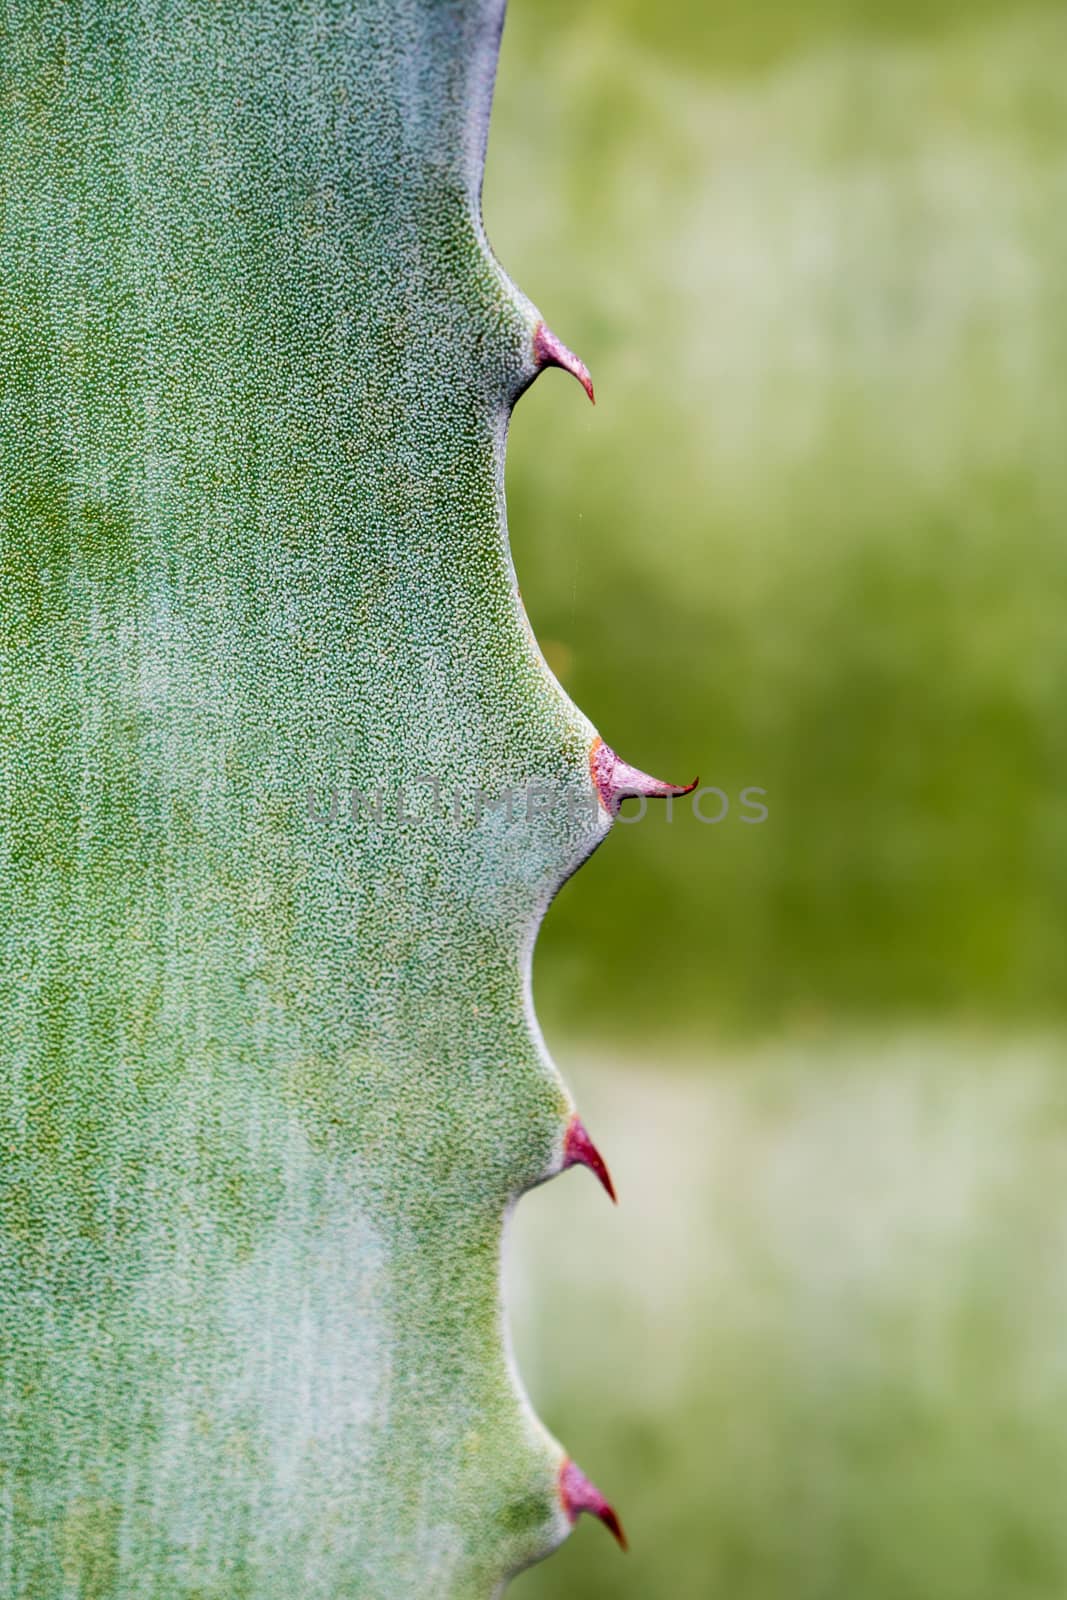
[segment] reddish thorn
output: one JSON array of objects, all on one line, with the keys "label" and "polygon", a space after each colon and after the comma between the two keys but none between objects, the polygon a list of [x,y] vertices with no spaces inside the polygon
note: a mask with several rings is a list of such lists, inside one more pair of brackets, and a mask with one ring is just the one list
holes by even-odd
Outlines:
[{"label": "reddish thorn", "polygon": [[579,1117],[575,1114],[568,1125],[563,1146],[563,1171],[577,1164],[585,1166],[597,1177],[613,1203],[617,1203],[616,1192],[607,1166]]},{"label": "reddish thorn", "polygon": [[595,404],[595,397],[592,379],[586,366],[541,320],[537,325],[533,338],[533,354],[535,366],[540,369],[548,365],[555,365],[572,374],[583,386],[591,402]]},{"label": "reddish thorn", "polygon": [[572,1460],[564,1459],[559,1472],[559,1496],[565,1513],[572,1526],[583,1511],[597,1518],[611,1531],[622,1550],[628,1550],[626,1537],[616,1513],[600,1492],[586,1477]]},{"label": "reddish thorn", "polygon": [[651,798],[680,798],[694,791],[699,783],[699,777],[683,787],[658,780],[625,763],[598,736],[591,746],[589,759],[591,775],[603,807],[610,815],[615,816],[623,799],[632,796]]}]

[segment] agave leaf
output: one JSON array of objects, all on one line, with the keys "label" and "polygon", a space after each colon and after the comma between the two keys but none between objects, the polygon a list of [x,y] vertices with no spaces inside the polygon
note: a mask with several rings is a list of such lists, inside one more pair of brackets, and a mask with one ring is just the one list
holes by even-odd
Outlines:
[{"label": "agave leaf", "polygon": [[543,364],[577,365],[488,251],[478,202],[502,0],[13,0],[0,11],[0,1352],[0,1592],[11,1600],[474,1600],[556,1545],[581,1508],[612,1515],[532,1415],[509,1364],[498,1283],[502,1228],[518,1195],[577,1159],[598,1165],[538,1033],[528,994],[532,939],[550,898],[611,825],[603,746],[546,668],[523,614],[506,540],[502,463],[510,409]]}]

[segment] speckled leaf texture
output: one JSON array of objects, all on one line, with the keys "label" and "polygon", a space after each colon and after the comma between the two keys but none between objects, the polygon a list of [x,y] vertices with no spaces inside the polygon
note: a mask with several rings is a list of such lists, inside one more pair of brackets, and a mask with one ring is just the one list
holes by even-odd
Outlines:
[{"label": "speckled leaf texture", "polygon": [[609,828],[613,807],[591,781],[612,759],[547,670],[526,623],[506,543],[502,461],[511,407],[553,349],[485,243],[478,199],[503,0],[5,0],[0,12],[0,1591],[6,1600],[478,1600],[560,1542],[573,1521],[562,1450],[533,1417],[510,1364],[500,1294],[501,1234],[517,1196],[562,1169],[574,1106],[541,1042],[528,996],[532,940],[551,896]]}]

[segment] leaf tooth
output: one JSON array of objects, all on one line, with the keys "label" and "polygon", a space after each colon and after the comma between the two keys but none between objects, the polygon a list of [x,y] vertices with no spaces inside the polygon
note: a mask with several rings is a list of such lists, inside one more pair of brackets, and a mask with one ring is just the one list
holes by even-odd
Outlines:
[{"label": "leaf tooth", "polygon": [[576,1165],[584,1165],[596,1176],[613,1203],[617,1203],[616,1191],[607,1165],[579,1117],[576,1113],[569,1122],[564,1139],[562,1171]]},{"label": "leaf tooth", "polygon": [[656,779],[625,762],[598,736],[592,743],[589,759],[590,772],[602,806],[612,817],[616,814],[623,799],[630,797],[661,798],[679,798],[693,792],[699,784],[699,777],[683,787]]},{"label": "leaf tooth", "polygon": [[535,367],[539,370],[551,365],[557,366],[570,373],[581,383],[591,402],[595,404],[594,387],[587,366],[540,320],[535,329],[533,339],[533,354]]},{"label": "leaf tooth", "polygon": [[560,1467],[558,1481],[560,1499],[564,1512],[572,1526],[583,1512],[594,1516],[606,1526],[624,1551],[628,1549],[627,1539],[617,1515],[609,1503],[595,1486],[572,1460],[566,1457]]}]

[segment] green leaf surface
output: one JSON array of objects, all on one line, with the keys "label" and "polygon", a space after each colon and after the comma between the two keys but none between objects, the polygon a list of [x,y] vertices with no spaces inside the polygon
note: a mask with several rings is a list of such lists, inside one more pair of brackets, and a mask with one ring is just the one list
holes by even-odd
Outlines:
[{"label": "green leaf surface", "polygon": [[557,1487],[563,1453],[533,1417],[509,1364],[499,1288],[502,1227],[516,1197],[561,1169],[573,1104],[544,1050],[528,998],[531,945],[548,900],[610,825],[589,780],[593,731],[550,675],[526,623],[508,551],[503,504],[503,449],[511,407],[534,376],[537,315],[487,250],[478,201],[502,0],[13,1],[0,12],[0,1591],[9,1600],[475,1600],[560,1541],[570,1524]]}]

